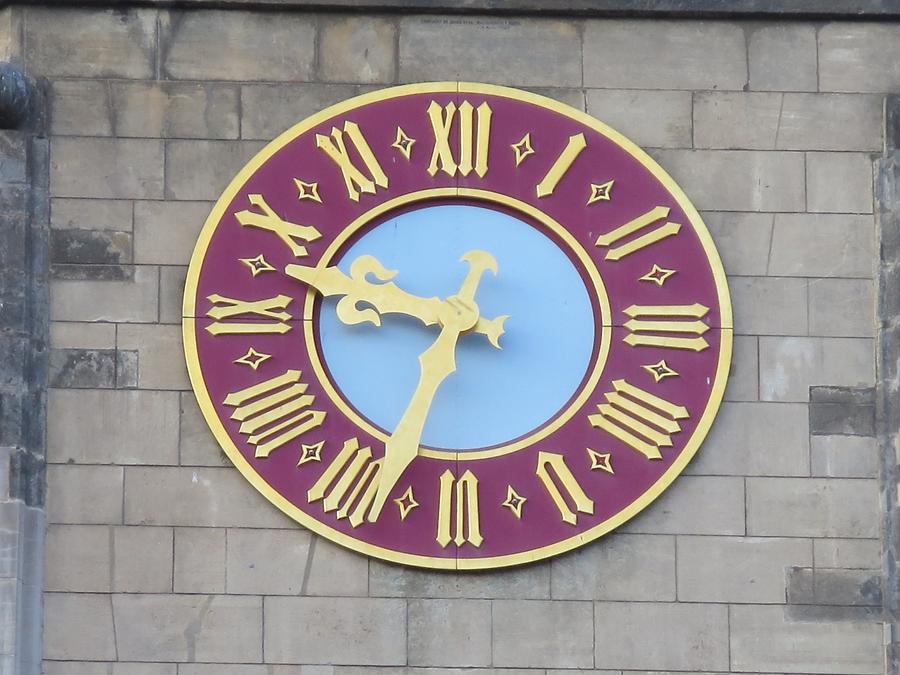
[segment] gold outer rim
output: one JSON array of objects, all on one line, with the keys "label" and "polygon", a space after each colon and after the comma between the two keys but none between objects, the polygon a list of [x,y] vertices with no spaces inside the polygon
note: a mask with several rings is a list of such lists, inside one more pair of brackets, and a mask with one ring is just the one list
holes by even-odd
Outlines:
[{"label": "gold outer rim", "polygon": [[[618,132],[583,112],[538,94],[496,85],[451,81],[415,84],[383,89],[352,98],[325,109],[288,129],[261,150],[233,179],[216,202],[201,231],[191,259],[186,280],[183,307],[183,338],[189,377],[203,414],[220,445],[243,476],[276,507],[308,529],[352,550],[388,561],[433,569],[471,570],[511,566],[547,558],[578,547],[602,536],[636,515],[650,504],[670,485],[696,453],[709,431],[723,398],[730,366],[732,347],[732,309],[725,272],[711,236],[696,209],[671,177],[645,152]],[[611,139],[635,158],[663,184],[687,216],[699,238],[712,270],[717,292],[721,321],[719,358],[715,377],[706,407],[694,432],[683,450],[665,473],[630,505],[612,517],[588,530],[553,544],[509,555],[483,558],[443,558],[403,553],[361,541],[334,529],[301,510],[268,485],[246,460],[234,444],[216,414],[200,369],[196,340],[194,312],[200,271],[211,238],[228,205],[249,177],[276,152],[298,135],[336,115],[370,103],[408,95],[456,91],[492,95],[529,102],[575,120]]]},{"label": "gold outer rim", "polygon": [[[421,201],[443,197],[462,197],[501,204],[529,216],[558,236],[576,255],[590,279],[600,307],[600,344],[597,355],[576,395],[558,414],[523,438],[493,448],[460,452],[449,450],[420,448],[419,456],[454,461],[458,459],[473,460],[501,456],[529,446],[543,439],[563,426],[585,404],[597,385],[608,357],[612,327],[609,321],[611,310],[606,290],[595,264],[581,245],[567,229],[532,205],[496,192],[469,188],[432,188],[401,195],[378,205],[360,216],[343,229],[333,240],[321,257],[319,264],[327,264],[353,235],[373,220],[399,207]],[[330,399],[347,418],[362,430],[383,442],[387,442],[389,435],[376,427],[353,408],[336,389],[326,373],[316,346],[312,316],[313,303],[317,295],[315,290],[309,289],[306,296],[303,325],[305,341],[312,366],[321,385]]]}]

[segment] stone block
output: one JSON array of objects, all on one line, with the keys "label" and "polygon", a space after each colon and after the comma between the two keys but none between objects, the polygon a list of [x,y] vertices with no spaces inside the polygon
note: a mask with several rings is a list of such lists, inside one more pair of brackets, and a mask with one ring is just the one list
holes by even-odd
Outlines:
[{"label": "stone block", "polygon": [[132,228],[133,208],[131,201],[119,200],[52,198],[51,202],[50,223],[53,229],[109,230],[130,232]]},{"label": "stone block", "polygon": [[740,335],[806,335],[808,331],[807,294],[807,280],[798,278],[770,277],[736,277],[729,280],[734,312],[734,331]]},{"label": "stone block", "polygon": [[151,139],[130,139],[55,137],[51,143],[50,184],[51,194],[55,197],[77,197],[119,199],[151,199],[163,197],[163,173],[164,161],[163,142]]},{"label": "stone block", "polygon": [[310,548],[310,535],[307,531],[298,529],[274,530],[252,529],[229,529],[227,533],[226,578],[226,592],[230,594],[297,595],[303,591],[304,576],[301,572],[306,569]]},{"label": "stone block", "polygon": [[47,467],[47,517],[49,523],[94,524],[114,524],[122,522],[122,500],[123,468],[115,466],[86,466],[52,465]]},{"label": "stone block", "polygon": [[729,669],[728,609],[724,604],[624,603],[595,603],[595,665],[602,668],[645,669],[651,670],[684,669],[710,671]]},{"label": "stone block", "polygon": [[45,658],[43,662],[43,671],[42,675],[110,675],[112,664],[100,662],[51,661]]},{"label": "stone block", "polygon": [[786,93],[783,100],[783,108],[780,118],[776,148],[798,150],[881,151],[883,143],[883,100],[880,96]]},{"label": "stone block", "polygon": [[585,96],[584,90],[580,88],[540,87],[530,87],[525,90],[527,90],[565,104],[583,112],[586,111]]},{"label": "stone block", "polygon": [[868,538],[878,537],[880,529],[880,509],[877,481],[864,479],[774,478],[747,478],[747,534],[754,536],[780,536]]},{"label": "stone block", "polygon": [[807,209],[812,212],[839,213],[873,213],[873,161],[868,155],[853,153],[835,153],[817,152],[807,154]]},{"label": "stone block", "polygon": [[50,122],[50,130],[55,135],[96,136],[114,136],[111,94],[112,85],[107,81],[78,79],[80,80],[59,80],[52,82],[49,88]]},{"label": "stone block", "polygon": [[369,584],[369,558],[363,555],[332,543],[322,537],[313,537],[309,553],[311,560],[306,580],[305,595],[318,596],[364,596],[368,594]]},{"label": "stone block", "polygon": [[49,387],[54,388],[100,388],[111,389],[116,387],[116,377],[117,355],[115,349],[52,349],[50,353],[49,374]]},{"label": "stone block", "polygon": [[45,658],[61,660],[112,660],[117,658],[116,649],[116,639],[109,595],[78,593],[44,593],[44,617],[43,654]]},{"label": "stone block", "polygon": [[786,619],[784,608],[755,605],[736,605],[730,611],[731,645],[731,664],[733,669],[747,671],[836,674],[881,673],[883,666],[882,629],[879,623],[819,622],[794,622]]},{"label": "stone block", "polygon": [[882,569],[882,555],[881,544],[880,540],[850,539],[815,539],[813,543],[814,549],[814,564],[816,568],[875,569]]},{"label": "stone block", "polygon": [[810,387],[810,430],[813,435],[840,435],[875,436],[875,403],[873,387],[826,387]]},{"label": "stone block", "polygon": [[410,601],[407,620],[408,626],[409,664],[413,666],[453,666],[458,667],[491,665],[491,639],[492,633],[491,602],[487,600],[473,600],[424,599]]},{"label": "stone block", "polygon": [[404,665],[407,659],[406,601],[398,599],[366,598],[307,598],[269,597],[265,604],[265,655],[268,663],[317,663],[375,665]]},{"label": "stone block", "polygon": [[345,83],[356,82],[367,84],[376,83],[388,83],[394,81],[396,66],[396,24],[392,19],[378,17],[345,15],[325,18],[319,27],[319,80]]},{"label": "stone block", "polygon": [[[182,334],[180,325],[152,324],[123,324],[118,327],[118,345],[120,349],[138,351],[138,387],[148,389],[165,389],[186,390],[190,388],[186,365],[182,356]],[[169,421],[177,429],[177,417]]]},{"label": "stone block", "polygon": [[111,109],[115,111],[112,127],[114,135],[122,137],[235,139],[239,136],[239,102],[240,94],[238,86],[202,83],[148,82],[133,83],[113,83],[111,90]]},{"label": "stone block", "polygon": [[650,153],[689,195],[697,208],[704,210],[797,212],[805,210],[804,154],[792,152],[711,150],[681,150],[659,149]]},{"label": "stone block", "polygon": [[704,212],[702,216],[714,240],[727,274],[734,275],[765,276],[767,272],[768,261],[775,215],[762,213]]},{"label": "stone block", "polygon": [[758,603],[782,604],[785,600],[785,569],[795,566],[811,565],[813,552],[811,540],[783,538],[704,537],[684,536],[678,538],[678,600],[686,602]]},{"label": "stone block", "polygon": [[873,337],[875,329],[875,308],[874,285],[872,281],[865,279],[814,279],[809,281],[809,331],[811,335],[853,337]]},{"label": "stone block", "polygon": [[25,182],[27,174],[27,150],[30,144],[24,132],[16,130],[0,130],[0,183],[12,184]]},{"label": "stone block", "polygon": [[773,25],[761,26],[749,33],[748,40],[749,68],[749,84],[751,89],[761,91],[817,91],[816,28],[810,25],[780,22]]},{"label": "stone block", "polygon": [[174,592],[179,593],[224,593],[226,581],[226,529],[202,528],[174,528]]},{"label": "stone block", "polygon": [[815,385],[865,387],[874,385],[875,375],[874,343],[871,339],[861,338],[773,337],[762,336],[760,340],[760,399],[766,401],[789,401],[804,402],[809,400],[809,387]]},{"label": "stone block", "polygon": [[312,79],[315,59],[315,22],[312,16],[300,13],[228,11],[189,12],[172,11],[160,15],[160,42],[162,46],[162,74],[169,79],[246,81],[307,81]]},{"label": "stone block", "polygon": [[29,71],[48,77],[154,78],[157,36],[157,11],[131,8],[127,10],[76,9],[28,7],[25,31],[25,61]]},{"label": "stone block", "polygon": [[371,559],[369,567],[369,591],[372,596],[380,596],[416,598],[463,598],[550,599],[550,563],[541,563],[490,572],[444,573],[439,574],[410,567],[404,567]]},{"label": "stone block", "polygon": [[102,350],[115,348],[115,325],[90,323],[51,321],[49,331],[49,344],[52,349],[97,349]]},{"label": "stone block", "polygon": [[659,534],[707,534],[740,535],[745,534],[744,519],[744,480],[738,477],[698,476],[683,475],[676,480],[662,495],[638,516],[624,526],[621,532]]},{"label": "stone block", "polygon": [[52,263],[79,265],[117,265],[132,263],[132,236],[130,232],[119,232],[107,230],[50,230],[50,257]]},{"label": "stone block", "polygon": [[179,675],[333,675],[334,671],[332,666],[290,666],[237,664],[179,664]]},{"label": "stone block", "polygon": [[70,462],[101,464],[176,464],[178,460],[178,394],[156,391],[97,391],[51,390],[48,401],[48,444],[50,461],[60,463]]},{"label": "stone block", "polygon": [[810,440],[811,460],[811,472],[813,476],[823,477],[868,478],[878,478],[880,459],[875,439],[871,437],[855,436],[812,436]]},{"label": "stone block", "polygon": [[177,265],[188,265],[200,231],[212,206],[209,202],[187,202],[141,201],[134,204],[134,241],[135,261],[144,264]]},{"label": "stone block", "polygon": [[112,664],[112,675],[176,675],[177,668],[177,664],[143,663],[127,663],[119,662]]},{"label": "stone block", "polygon": [[310,83],[291,85],[251,84],[241,86],[241,137],[245,139],[271,140],[279,134],[309,116],[323,109],[360,93],[360,88],[354,85]]},{"label": "stone block", "polygon": [[582,68],[579,29],[574,23],[549,19],[515,20],[483,17],[424,16],[401,18],[399,26],[399,76],[402,83],[435,80],[458,80],[500,82],[514,86],[582,87]]},{"label": "stone block", "polygon": [[262,599],[257,597],[241,596],[165,595],[120,594],[111,597],[115,619],[117,652],[120,659],[136,661],[221,661],[234,663],[257,662],[262,661]]},{"label": "stone block", "polygon": [[52,319],[60,321],[93,321],[138,322],[155,322],[158,316],[159,268],[147,266],[135,266],[133,280],[115,281],[56,280],[51,283],[50,296],[50,313]]},{"label": "stone block", "polygon": [[748,476],[746,475],[809,476],[809,435],[807,406],[800,404],[753,402],[723,403],[708,437],[699,453],[687,468],[691,474]]},{"label": "stone block", "polygon": [[187,267],[175,266],[164,266],[160,268],[159,291],[159,317],[160,323],[175,323],[180,324],[182,319],[182,309],[184,289]]},{"label": "stone block", "polygon": [[230,465],[230,461],[221,449],[203,417],[193,393],[184,391],[181,395],[180,447],[180,463],[185,466],[225,466]]},{"label": "stone block", "polygon": [[178,200],[215,200],[243,166],[263,147],[263,143],[247,141],[223,141],[173,140],[166,143],[166,198]]},{"label": "stone block", "polygon": [[664,536],[615,534],[552,561],[551,589],[553,599],[581,600],[585,599],[604,600],[675,601],[675,537]]},{"label": "stone block", "polygon": [[494,600],[493,605],[493,665],[503,667],[537,667],[584,668],[593,666],[592,639],[593,616],[591,602],[524,600]]},{"label": "stone block", "polygon": [[756,401],[758,397],[758,341],[756,336],[734,336],[733,341],[731,367],[725,394],[725,401]]},{"label": "stone block", "polygon": [[739,24],[710,21],[651,22],[638,20],[602,20],[587,22],[584,27],[584,84],[588,87],[663,89],[720,89],[741,90],[747,82],[746,44],[743,32]]},{"label": "stone block", "polygon": [[295,528],[296,524],[271,506],[258,493],[238,472],[231,468],[129,467],[125,473],[125,524],[221,527],[282,527]]},{"label": "stone block", "polygon": [[690,92],[642,90],[593,89],[586,92],[587,112],[627,137],[642,147],[662,147],[688,148],[692,146],[692,121],[691,116],[692,104]]},{"label": "stone block", "polygon": [[829,277],[847,277],[872,278],[875,255],[874,241],[875,237],[874,221],[871,216],[826,214],[776,214],[773,233],[772,246],[768,274],[782,276]]},{"label": "stone block", "polygon": [[50,525],[47,530],[46,553],[44,568],[44,591],[86,592],[103,593],[110,591],[112,574],[110,545],[111,537],[109,528],[105,526],[81,525]]},{"label": "stone block", "polygon": [[22,40],[24,12],[9,6],[0,11],[0,60],[11,62],[15,65],[20,65],[22,56]]},{"label": "stone block", "polygon": [[788,595],[788,604],[826,606],[881,608],[883,599],[881,571],[858,569],[832,569],[821,567],[792,569],[788,578]]},{"label": "stone block", "polygon": [[115,527],[113,531],[114,566],[113,571],[113,588],[114,592],[133,593],[171,593],[173,588],[173,534],[171,528],[149,527]]},{"label": "stone block", "polygon": [[694,132],[694,145],[698,148],[775,150],[780,130],[781,113],[783,104],[783,95],[777,93],[759,92],[699,92],[694,95],[693,118]]},{"label": "stone block", "polygon": [[818,32],[819,86],[820,91],[863,92],[894,92],[900,87],[900,26],[892,24],[857,23],[853,22],[837,22],[824,25]]}]

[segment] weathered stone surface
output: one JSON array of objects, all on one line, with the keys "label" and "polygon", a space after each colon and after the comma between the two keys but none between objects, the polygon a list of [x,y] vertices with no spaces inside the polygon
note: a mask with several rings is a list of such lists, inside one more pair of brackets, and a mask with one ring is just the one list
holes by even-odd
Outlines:
[{"label": "weathered stone surface", "polygon": [[257,597],[186,595],[154,595],[122,594],[112,596],[116,630],[116,645],[119,658],[136,661],[222,661],[236,663],[262,661],[262,600]]},{"label": "weathered stone surface", "polygon": [[694,142],[696,148],[737,149],[775,149],[780,129],[780,121],[783,102],[783,94],[763,92],[699,92],[694,95],[693,106]]},{"label": "weathered stone surface", "polygon": [[53,388],[103,388],[110,389],[116,387],[116,374],[117,354],[115,349],[52,349],[50,355],[49,386]]},{"label": "weathered stone surface", "polygon": [[184,289],[187,267],[175,266],[164,266],[160,268],[159,291],[159,317],[160,323],[181,323]]},{"label": "weathered stone surface", "polygon": [[46,77],[52,76],[142,78],[154,77],[157,38],[156,23],[156,11],[137,9],[123,11],[107,10],[91,10],[29,7],[27,11],[25,60],[29,70]]},{"label": "weathered stone surface", "polygon": [[747,524],[748,536],[783,536],[869,538],[877,537],[880,529],[877,481],[860,479],[748,478],[747,483]]},{"label": "weathered stone surface", "polygon": [[590,602],[523,600],[495,600],[493,604],[493,665],[501,667],[541,667],[583,668],[593,666],[591,629],[593,624],[592,607]]},{"label": "weathered stone surface", "polygon": [[408,643],[410,666],[485,666],[491,664],[492,625],[491,620],[491,602],[486,600],[450,600],[444,599],[428,600],[410,600],[407,620],[409,628]]},{"label": "weathered stone surface", "polygon": [[826,24],[818,33],[819,88],[823,91],[868,92],[895,92],[900,86],[900,27],[890,24],[882,24],[841,22]]},{"label": "weathered stone surface", "polygon": [[155,391],[101,391],[51,390],[49,397],[48,434],[49,460],[58,463],[70,462],[102,464],[176,464],[178,460],[178,394]]},{"label": "weathered stone surface", "polygon": [[53,349],[96,349],[100,350],[115,349],[115,324],[107,324],[51,321],[50,325],[49,346]]},{"label": "weathered stone surface", "polygon": [[882,564],[881,555],[881,544],[879,540],[849,539],[815,539],[813,543],[814,549],[814,563],[817,568],[880,569]]},{"label": "weathered stone surface", "polygon": [[111,660],[116,658],[116,639],[109,595],[58,593],[45,593],[44,598],[44,656],[49,659],[70,660]]},{"label": "weathered stone surface", "polygon": [[853,569],[832,569],[818,567],[814,568],[795,568],[791,570],[788,579],[787,599],[789,604],[852,607],[866,607],[881,608],[883,599],[882,579],[879,572],[873,570]]},{"label": "weathered stone surface", "polygon": [[659,149],[650,153],[690,196],[692,201],[699,209],[729,211],[767,211],[796,212],[805,210],[805,193],[804,160],[802,153],[716,150],[677,150]]},{"label": "weathered stone surface", "polygon": [[232,529],[227,532],[226,591],[230,594],[288,595],[299,595],[303,589],[304,576],[301,572],[306,568],[310,545],[310,535],[307,531],[295,529],[281,530],[270,530]]},{"label": "weathered stone surface", "polygon": [[215,200],[246,162],[262,148],[262,143],[246,141],[201,141],[175,140],[166,143],[166,195],[167,199],[186,200]]},{"label": "weathered stone surface", "polygon": [[675,539],[670,536],[636,535],[617,534],[552,561],[551,585],[553,598],[573,600],[592,599],[598,600],[675,601]]},{"label": "weathered stone surface", "polygon": [[51,226],[55,230],[64,229],[105,230],[128,232],[132,231],[132,202],[123,200],[81,199],[55,198],[51,200],[50,222]]},{"label": "weathered stone surface", "polygon": [[800,404],[780,404],[759,402],[723,403],[702,450],[689,465],[687,471],[692,474],[729,475],[744,475],[809,476],[809,435],[807,406]]},{"label": "weathered stone surface", "polygon": [[122,522],[122,498],[123,468],[115,466],[52,466],[47,466],[47,519],[51,523],[94,524],[114,524]]},{"label": "weathered stone surface", "polygon": [[361,93],[360,87],[354,85],[309,83],[292,85],[248,84],[241,87],[241,137],[245,139],[269,140],[309,116],[329,106]]},{"label": "weathered stone surface", "polygon": [[113,545],[114,557],[113,590],[117,592],[132,593],[171,593],[173,584],[173,534],[171,528],[148,527],[129,527],[113,527]]},{"label": "weathered stone surface", "polygon": [[156,322],[158,314],[158,285],[159,273],[157,267],[137,266],[134,270],[134,281],[82,281],[58,280],[51,283],[50,310],[51,318],[60,321],[106,321],[129,322]]},{"label": "weathered stone surface", "polygon": [[311,541],[310,554],[311,562],[305,582],[304,594],[312,596],[353,596],[358,597],[367,595],[369,588],[369,557],[337,545],[321,537],[314,536]]},{"label": "weathered stone surface", "polygon": [[170,79],[248,81],[264,80],[275,81],[304,81],[312,79],[315,56],[315,25],[313,19],[301,13],[224,11],[186,12],[171,11],[160,15],[160,40],[164,47],[162,65],[163,74]]},{"label": "weathered stone surface", "polygon": [[875,330],[875,303],[873,283],[869,280],[861,279],[814,279],[809,282],[809,331],[811,335],[853,337],[873,337]]},{"label": "weathered stone surface", "polygon": [[866,154],[817,152],[807,154],[807,209],[812,212],[841,213],[873,213],[873,175],[872,160]]},{"label": "weathered stone surface", "polygon": [[[675,669],[710,670],[728,670],[728,644],[727,607],[723,605],[704,604],[650,603],[595,603],[595,665],[601,668],[647,669],[656,670]],[[654,635],[653,640],[646,639],[646,635]],[[634,626],[640,626],[642,630],[634,630]]]},{"label": "weathered stone surface", "polygon": [[731,636],[731,663],[733,668],[741,670],[822,673],[879,673],[882,669],[881,625],[875,623],[865,624],[825,622],[794,622],[786,619],[783,608],[755,605],[731,606],[730,614]]},{"label": "weathered stone surface", "polygon": [[732,297],[734,316],[734,329],[737,334],[764,335],[804,335],[808,333],[807,296],[807,281],[803,279],[768,277],[737,277],[729,280],[729,286]]},{"label": "weathered stone surface", "polygon": [[865,215],[809,214],[776,214],[768,274],[783,276],[830,277],[848,277],[871,278],[875,253],[874,242],[875,231],[873,218]]},{"label": "weathered stone surface", "polygon": [[593,89],[586,92],[587,112],[624,135],[642,147],[692,147],[691,96],[689,92],[637,90]]},{"label": "weathered stone surface", "polygon": [[402,600],[370,598],[305,598],[269,597],[265,604],[265,652],[267,661],[273,663],[294,663],[301,662],[374,665],[403,665],[407,660],[406,602]]},{"label": "weathered stone surface", "polygon": [[400,22],[399,49],[399,77],[402,82],[438,80],[460,80],[502,82],[520,86],[578,87],[582,85],[582,69],[579,31],[573,23],[548,19],[524,21],[479,17],[435,17],[404,17]]},{"label": "weathered stone surface", "polygon": [[123,324],[118,327],[118,344],[120,349],[131,350],[138,352],[138,387],[149,389],[165,389],[186,390],[190,388],[185,362],[180,358],[173,358],[173,354],[178,355],[182,348],[181,326],[175,325],[153,324]]},{"label": "weathered stone surface", "polygon": [[84,525],[52,525],[47,529],[46,554],[44,569],[44,591],[91,592],[103,593],[111,591],[111,539],[110,528],[106,526]]},{"label": "weathered stone surface", "polygon": [[179,593],[224,593],[226,581],[226,530],[218,528],[174,528],[174,592]]},{"label": "weathered stone surface", "polygon": [[52,230],[50,238],[51,263],[73,264],[80,265],[86,264],[113,265],[132,263],[132,233],[106,230],[73,230]]},{"label": "weathered stone surface", "polygon": [[[612,87],[658,89],[725,89],[740,90],[747,82],[746,45],[740,25],[708,21],[689,21],[672,23],[631,20],[587,21],[584,30],[584,84],[589,87]],[[696,48],[702,43],[703,49]]]},{"label": "weathered stone surface", "polygon": [[376,17],[339,16],[326,19],[319,27],[319,75],[322,80],[335,82],[388,83],[394,80],[396,65],[396,23],[391,19]]},{"label": "weathered stone surface", "polygon": [[[872,437],[876,434],[875,406],[873,401],[863,402],[857,401],[850,397],[845,400],[833,401],[826,400],[822,401],[817,400],[816,391],[827,388],[821,387],[810,387],[810,430],[813,435],[822,435],[863,436]],[[845,388],[852,392],[854,388]]]},{"label": "weathered stone surface", "polygon": [[150,199],[163,197],[163,170],[164,162],[163,143],[159,140],[59,137],[55,137],[51,142],[50,187],[52,195],[56,197],[83,197],[125,199]]},{"label": "weathered stone surface", "polygon": [[295,521],[290,521],[272,506],[265,504],[258,492],[234,469],[226,468],[129,467],[125,473],[125,524],[225,527],[296,527]]},{"label": "weathered stone surface", "polygon": [[736,275],[762,276],[766,274],[774,220],[774,214],[723,212],[704,212],[702,216],[714,240],[727,274]]},{"label": "weathered stone surface", "polygon": [[550,597],[550,563],[540,563],[494,572],[462,573],[435,573],[408,567],[404,567],[372,559],[369,566],[370,574],[369,591],[372,596],[452,598],[494,598],[539,599]]},{"label": "weathered stone surface", "polygon": [[707,534],[744,535],[744,494],[743,479],[735,477],[716,477],[682,476],[637,517],[622,528],[621,532],[660,534]]},{"label": "weathered stone surface", "polygon": [[758,401],[758,339],[754,336],[733,336],[732,359],[725,395],[725,401]]},{"label": "weathered stone surface", "polygon": [[816,30],[814,26],[783,23],[784,22],[757,28],[750,33],[748,39],[749,71],[749,84],[751,89],[762,91],[817,91]]},{"label": "weathered stone surface", "polygon": [[212,206],[209,202],[187,202],[141,201],[134,204],[134,247],[135,261],[139,263],[169,265],[188,265],[200,231]]},{"label": "weathered stone surface", "polygon": [[785,569],[794,566],[811,565],[813,552],[811,540],[789,538],[695,537],[678,537],[678,600],[689,602],[783,603],[785,599]]},{"label": "weathered stone surface", "polygon": [[792,401],[803,402],[809,400],[809,387],[815,385],[829,385],[865,387],[874,385],[874,345],[871,339],[862,338],[760,337],[760,399],[766,401]]},{"label": "weathered stone surface", "polygon": [[811,472],[813,476],[859,478],[878,478],[880,459],[874,438],[859,436],[814,436],[810,438],[811,450]]}]

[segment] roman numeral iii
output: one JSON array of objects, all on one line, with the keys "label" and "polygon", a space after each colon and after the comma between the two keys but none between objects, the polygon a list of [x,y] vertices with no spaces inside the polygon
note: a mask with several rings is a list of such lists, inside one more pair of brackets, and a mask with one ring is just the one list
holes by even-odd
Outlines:
[{"label": "roman numeral iii", "polygon": [[[457,171],[464,176],[468,176],[474,168],[476,174],[482,178],[487,172],[492,110],[485,101],[475,109],[469,101],[465,101],[458,107],[452,102],[443,107],[433,100],[427,110],[434,135],[435,141],[428,172],[433,177],[440,169],[450,176],[455,176]],[[458,161],[454,158],[450,143],[451,132],[458,110],[459,146],[459,156]],[[473,114],[477,109],[477,123],[473,118]]]}]

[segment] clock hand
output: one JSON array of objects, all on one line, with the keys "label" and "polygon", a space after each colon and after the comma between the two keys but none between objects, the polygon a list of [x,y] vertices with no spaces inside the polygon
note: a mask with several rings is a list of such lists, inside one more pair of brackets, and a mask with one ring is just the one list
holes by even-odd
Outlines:
[{"label": "clock hand", "polygon": [[420,377],[415,391],[400,421],[385,446],[385,458],[378,477],[378,489],[367,518],[371,523],[376,521],[392,489],[407,467],[417,455],[422,432],[427,415],[439,386],[446,378],[456,370],[455,353],[456,344],[460,335],[476,326],[479,316],[479,309],[474,299],[478,284],[483,273],[488,270],[497,273],[496,261],[490,254],[478,250],[465,253],[462,259],[470,264],[470,269],[457,294],[446,299],[440,306],[439,321],[443,327],[437,339],[419,358],[420,366]]},{"label": "clock hand", "polygon": [[[343,295],[336,308],[339,319],[344,323],[350,325],[368,321],[379,326],[381,314],[396,313],[407,315],[419,319],[425,326],[440,323],[442,302],[438,297],[424,298],[410,294],[402,290],[390,281],[398,272],[385,269],[377,259],[369,255],[357,257],[352,264],[349,277],[336,267],[310,267],[293,264],[286,266],[285,273],[315,289],[325,296]],[[504,331],[503,324],[508,316],[500,316],[493,319],[479,318],[469,330],[486,336],[493,346],[499,348],[499,339]],[[366,278],[370,274],[386,283],[373,283]],[[361,301],[373,307],[362,309],[356,308]]]}]

